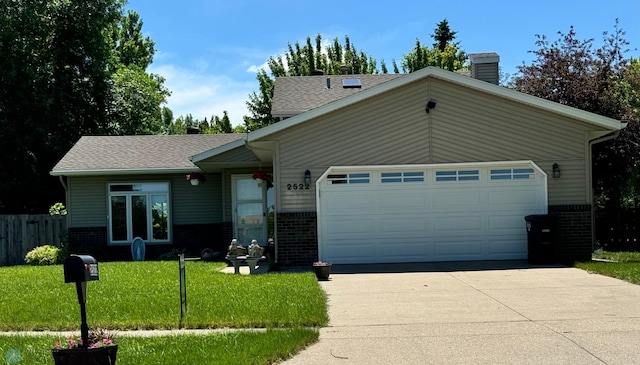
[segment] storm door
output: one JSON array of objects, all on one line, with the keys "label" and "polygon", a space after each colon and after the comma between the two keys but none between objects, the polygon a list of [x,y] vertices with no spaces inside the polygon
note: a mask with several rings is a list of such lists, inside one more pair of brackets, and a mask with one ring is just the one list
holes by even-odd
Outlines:
[{"label": "storm door", "polygon": [[266,187],[264,183],[260,184],[249,175],[232,175],[233,219],[233,233],[239,244],[247,247],[251,242],[251,240],[256,239],[260,245],[266,245],[267,239],[267,220]]}]

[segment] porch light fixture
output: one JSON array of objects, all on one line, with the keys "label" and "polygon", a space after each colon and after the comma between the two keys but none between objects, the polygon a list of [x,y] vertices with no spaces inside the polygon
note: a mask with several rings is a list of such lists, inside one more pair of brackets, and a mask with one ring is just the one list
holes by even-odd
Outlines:
[{"label": "porch light fixture", "polygon": [[434,109],[436,105],[436,102],[433,100],[429,100],[426,105],[426,110],[425,108],[426,113],[429,113],[431,109]]},{"label": "porch light fixture", "polygon": [[553,178],[559,178],[561,174],[560,173],[560,169],[558,164],[556,163],[555,162],[552,166],[552,174]]},{"label": "porch light fixture", "polygon": [[310,184],[311,182],[311,173],[309,169],[307,169],[304,173],[304,183],[306,184]]}]

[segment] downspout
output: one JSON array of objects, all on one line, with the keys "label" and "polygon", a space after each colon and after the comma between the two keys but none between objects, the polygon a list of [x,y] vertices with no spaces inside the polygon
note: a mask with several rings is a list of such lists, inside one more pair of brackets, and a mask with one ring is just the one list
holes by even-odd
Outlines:
[{"label": "downspout", "polygon": [[[65,191],[65,200],[66,206],[68,209],[68,204],[70,200],[70,194],[69,196],[68,186],[64,179],[63,175],[59,175],[59,180]],[[68,231],[70,227],[69,223],[70,215],[71,214],[66,214],[65,217],[66,221],[67,233],[67,240],[69,239],[68,236]],[[68,246],[68,241],[67,244]]]},{"label": "downspout", "polygon": [[[622,130],[618,130],[612,133],[589,141],[589,168],[590,172],[589,177],[589,191],[590,193],[589,200],[591,207],[591,216],[592,238],[592,253],[595,248],[596,239],[595,224],[595,208],[594,199],[593,176],[593,166],[592,162],[593,150],[593,145],[611,140],[617,138]],[[626,127],[626,123],[623,123],[622,128]]]},{"label": "downspout", "polygon": [[68,188],[66,182],[64,180],[62,175],[60,175],[59,178],[59,180],[65,191],[65,194],[68,190]]}]

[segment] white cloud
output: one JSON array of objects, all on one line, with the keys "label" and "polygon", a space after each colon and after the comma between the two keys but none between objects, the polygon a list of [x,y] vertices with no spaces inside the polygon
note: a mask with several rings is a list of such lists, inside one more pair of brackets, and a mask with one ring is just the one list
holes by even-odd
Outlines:
[{"label": "white cloud", "polygon": [[209,118],[213,115],[222,116],[224,111],[227,111],[232,124],[235,126],[243,123],[243,116],[249,114],[246,104],[249,94],[257,89],[256,82],[239,81],[233,79],[227,75],[217,75],[206,72],[206,65],[199,63],[193,70],[170,64],[157,65],[153,63],[149,68],[149,72],[160,75],[165,78],[165,86],[173,93],[168,99],[167,105],[173,112],[175,118],[189,114],[198,119]]}]

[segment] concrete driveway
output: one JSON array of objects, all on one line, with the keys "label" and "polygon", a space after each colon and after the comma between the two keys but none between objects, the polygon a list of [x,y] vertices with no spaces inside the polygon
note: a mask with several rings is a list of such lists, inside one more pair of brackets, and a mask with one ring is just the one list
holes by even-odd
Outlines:
[{"label": "concrete driveway", "polygon": [[328,294],[330,321],[329,327],[321,329],[319,342],[304,350],[284,364],[521,364],[640,364],[640,286],[564,266],[550,267],[531,266],[523,261],[481,262],[334,266],[330,280],[321,284]]}]

